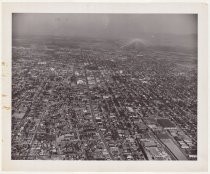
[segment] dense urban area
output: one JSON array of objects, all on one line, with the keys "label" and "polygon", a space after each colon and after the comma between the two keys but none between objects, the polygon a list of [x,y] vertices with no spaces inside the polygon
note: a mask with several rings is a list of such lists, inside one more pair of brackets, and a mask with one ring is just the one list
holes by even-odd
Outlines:
[{"label": "dense urban area", "polygon": [[72,39],[63,38],[45,39],[18,38],[13,40],[12,55],[12,142],[11,156],[13,160],[197,160],[197,54],[192,52],[170,48],[146,48],[137,40],[123,47],[117,47],[115,42],[111,40],[104,41],[72,38]]}]

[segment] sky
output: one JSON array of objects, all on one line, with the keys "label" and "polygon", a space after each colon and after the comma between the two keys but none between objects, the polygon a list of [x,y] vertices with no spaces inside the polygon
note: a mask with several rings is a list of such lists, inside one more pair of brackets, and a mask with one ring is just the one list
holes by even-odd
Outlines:
[{"label": "sky", "polygon": [[168,35],[172,34],[179,35],[186,35],[197,34],[197,16],[193,14],[86,14],[74,14],[56,13],[52,14],[46,13],[47,14],[14,13],[12,18],[13,22],[12,26],[13,34],[14,36],[27,34],[28,35],[42,35],[65,36],[94,37],[101,38],[130,38],[139,37],[143,35],[148,35],[152,36],[157,34]]}]

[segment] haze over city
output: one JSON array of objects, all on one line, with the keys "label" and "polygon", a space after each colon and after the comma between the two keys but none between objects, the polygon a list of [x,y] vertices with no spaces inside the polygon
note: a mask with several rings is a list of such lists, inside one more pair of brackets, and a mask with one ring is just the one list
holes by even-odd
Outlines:
[{"label": "haze over city", "polygon": [[40,35],[44,36],[48,35],[53,36],[76,37],[89,37],[101,39],[114,39],[129,40],[138,38],[143,40],[147,43],[154,45],[170,45],[175,46],[179,45],[192,48],[196,47],[195,43],[197,39],[197,15],[189,14],[139,14],[71,14],[26,14],[28,15],[20,14],[13,14],[13,35]]}]

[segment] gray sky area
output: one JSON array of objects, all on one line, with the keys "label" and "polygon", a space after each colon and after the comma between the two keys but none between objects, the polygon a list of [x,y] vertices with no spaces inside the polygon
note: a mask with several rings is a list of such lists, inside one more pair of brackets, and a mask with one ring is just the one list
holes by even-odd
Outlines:
[{"label": "gray sky area", "polygon": [[129,38],[138,37],[145,34],[150,36],[158,34],[162,34],[166,35],[171,34],[182,35],[197,34],[197,16],[192,14],[51,14],[13,14],[13,32],[14,36],[17,35],[27,34],[28,35],[43,35],[66,36],[76,36],[110,38]]}]

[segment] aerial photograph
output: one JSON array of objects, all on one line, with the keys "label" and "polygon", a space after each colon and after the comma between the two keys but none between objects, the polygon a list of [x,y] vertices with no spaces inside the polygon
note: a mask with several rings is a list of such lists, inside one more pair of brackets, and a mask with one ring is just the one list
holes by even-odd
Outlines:
[{"label": "aerial photograph", "polygon": [[11,133],[11,160],[89,160],[140,161],[147,160],[162,161],[175,160],[182,161],[197,160],[197,14],[157,14],[115,13],[13,13],[12,18],[12,98]]}]

